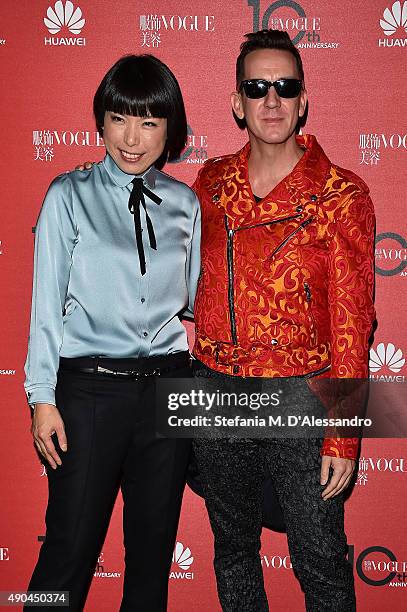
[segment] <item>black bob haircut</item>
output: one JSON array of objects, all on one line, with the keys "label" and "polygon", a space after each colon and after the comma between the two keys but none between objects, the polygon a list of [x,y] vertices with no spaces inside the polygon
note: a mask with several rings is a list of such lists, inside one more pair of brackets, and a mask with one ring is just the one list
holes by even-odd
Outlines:
[{"label": "black bob haircut", "polygon": [[301,56],[298,50],[292,42],[287,32],[278,30],[269,29],[265,29],[260,31],[246,34],[244,37],[248,39],[242,43],[240,47],[240,53],[236,62],[236,85],[238,90],[240,85],[244,77],[244,59],[251,52],[262,49],[273,49],[287,51],[294,56],[296,63],[300,80],[304,83],[304,73]]},{"label": "black bob haircut", "polygon": [[177,159],[185,145],[187,137],[187,125],[184,104],[179,84],[171,71],[163,62],[151,55],[128,55],[121,58],[111,67],[102,80],[94,96],[93,109],[98,132],[103,137],[103,124],[106,111],[135,116],[145,117],[150,116],[167,119],[167,141],[164,155],[169,161]]}]

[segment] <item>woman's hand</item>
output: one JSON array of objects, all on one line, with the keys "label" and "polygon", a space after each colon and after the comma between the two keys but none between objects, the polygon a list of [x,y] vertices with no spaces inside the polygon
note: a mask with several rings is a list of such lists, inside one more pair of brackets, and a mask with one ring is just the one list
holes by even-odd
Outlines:
[{"label": "woman's hand", "polygon": [[88,170],[92,169],[92,166],[97,162],[93,162],[87,161],[75,167],[75,170],[83,171],[84,170]]},{"label": "woman's hand", "polygon": [[67,449],[67,442],[63,420],[56,406],[49,404],[37,403],[33,414],[31,431],[37,448],[40,453],[48,462],[53,469],[62,464],[62,462],[56,450],[51,437],[55,432],[60,447],[65,453]]}]

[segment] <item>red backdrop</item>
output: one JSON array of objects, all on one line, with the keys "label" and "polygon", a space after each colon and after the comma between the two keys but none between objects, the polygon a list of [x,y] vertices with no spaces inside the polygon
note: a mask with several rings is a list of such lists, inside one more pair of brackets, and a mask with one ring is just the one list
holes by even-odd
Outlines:
[{"label": "red backdrop", "polygon": [[[22,387],[30,307],[33,239],[32,231],[46,188],[53,177],[85,160],[102,158],[104,145],[97,138],[91,111],[92,96],[104,72],[124,53],[152,52],[169,64],[178,78],[184,93],[190,129],[189,143],[181,162],[167,166],[167,171],[190,185],[205,158],[237,150],[246,139],[236,126],[230,110],[229,95],[234,86],[234,63],[243,34],[262,27],[286,28],[302,52],[310,103],[306,131],[316,134],[328,155],[337,163],[358,173],[369,184],[377,215],[377,277],[376,298],[378,325],[371,354],[371,375],[391,385],[403,383],[407,369],[404,358],[407,342],[402,316],[406,292],[405,160],[407,144],[405,117],[406,84],[405,73],[407,3],[388,0],[325,2],[321,0],[246,0],[222,1],[148,0],[80,0],[68,25],[49,11],[49,6],[58,15],[61,4],[52,0],[3,0],[0,15],[1,127],[0,306],[1,335],[0,358],[0,395],[1,459],[0,590],[24,590],[37,556],[44,529],[46,477],[35,455],[29,432],[29,415]],[[360,611],[406,610],[407,584],[407,556],[405,507],[407,474],[406,441],[398,440],[364,440],[357,483],[347,505],[346,523]],[[212,538],[202,500],[188,490],[185,494],[177,548],[170,581],[170,610],[174,612],[218,610],[212,563]],[[303,610],[302,594],[291,570],[285,536],[266,531],[263,535],[263,564],[272,610]],[[117,610],[120,595],[123,566],[120,505],[118,501],[85,610]],[[46,15],[57,24],[43,23]]]}]

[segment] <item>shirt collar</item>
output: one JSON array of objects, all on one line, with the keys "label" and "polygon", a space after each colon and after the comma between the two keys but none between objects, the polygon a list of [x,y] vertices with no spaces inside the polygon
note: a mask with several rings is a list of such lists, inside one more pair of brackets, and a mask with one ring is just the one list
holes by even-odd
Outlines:
[{"label": "shirt collar", "polygon": [[151,189],[155,188],[156,176],[156,169],[154,166],[150,166],[144,173],[137,175],[128,174],[122,171],[117,165],[109,154],[107,153],[103,161],[103,164],[109,176],[115,184],[123,188],[129,185],[135,177],[142,178],[144,183]]}]

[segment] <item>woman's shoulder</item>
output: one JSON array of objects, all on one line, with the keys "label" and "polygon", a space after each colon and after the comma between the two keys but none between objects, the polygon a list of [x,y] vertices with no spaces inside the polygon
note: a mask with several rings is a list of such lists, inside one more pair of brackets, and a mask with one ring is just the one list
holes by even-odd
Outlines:
[{"label": "woman's shoulder", "polygon": [[49,207],[53,205],[58,202],[62,201],[67,202],[69,198],[72,188],[71,189],[70,172],[65,172],[60,174],[53,178],[46,192],[44,200],[43,207]]},{"label": "woman's shoulder", "polygon": [[47,196],[51,195],[57,197],[67,197],[77,188],[90,182],[92,182],[99,170],[99,167],[102,162],[94,164],[90,170],[72,170],[64,172],[54,177],[49,186],[47,192]]}]

